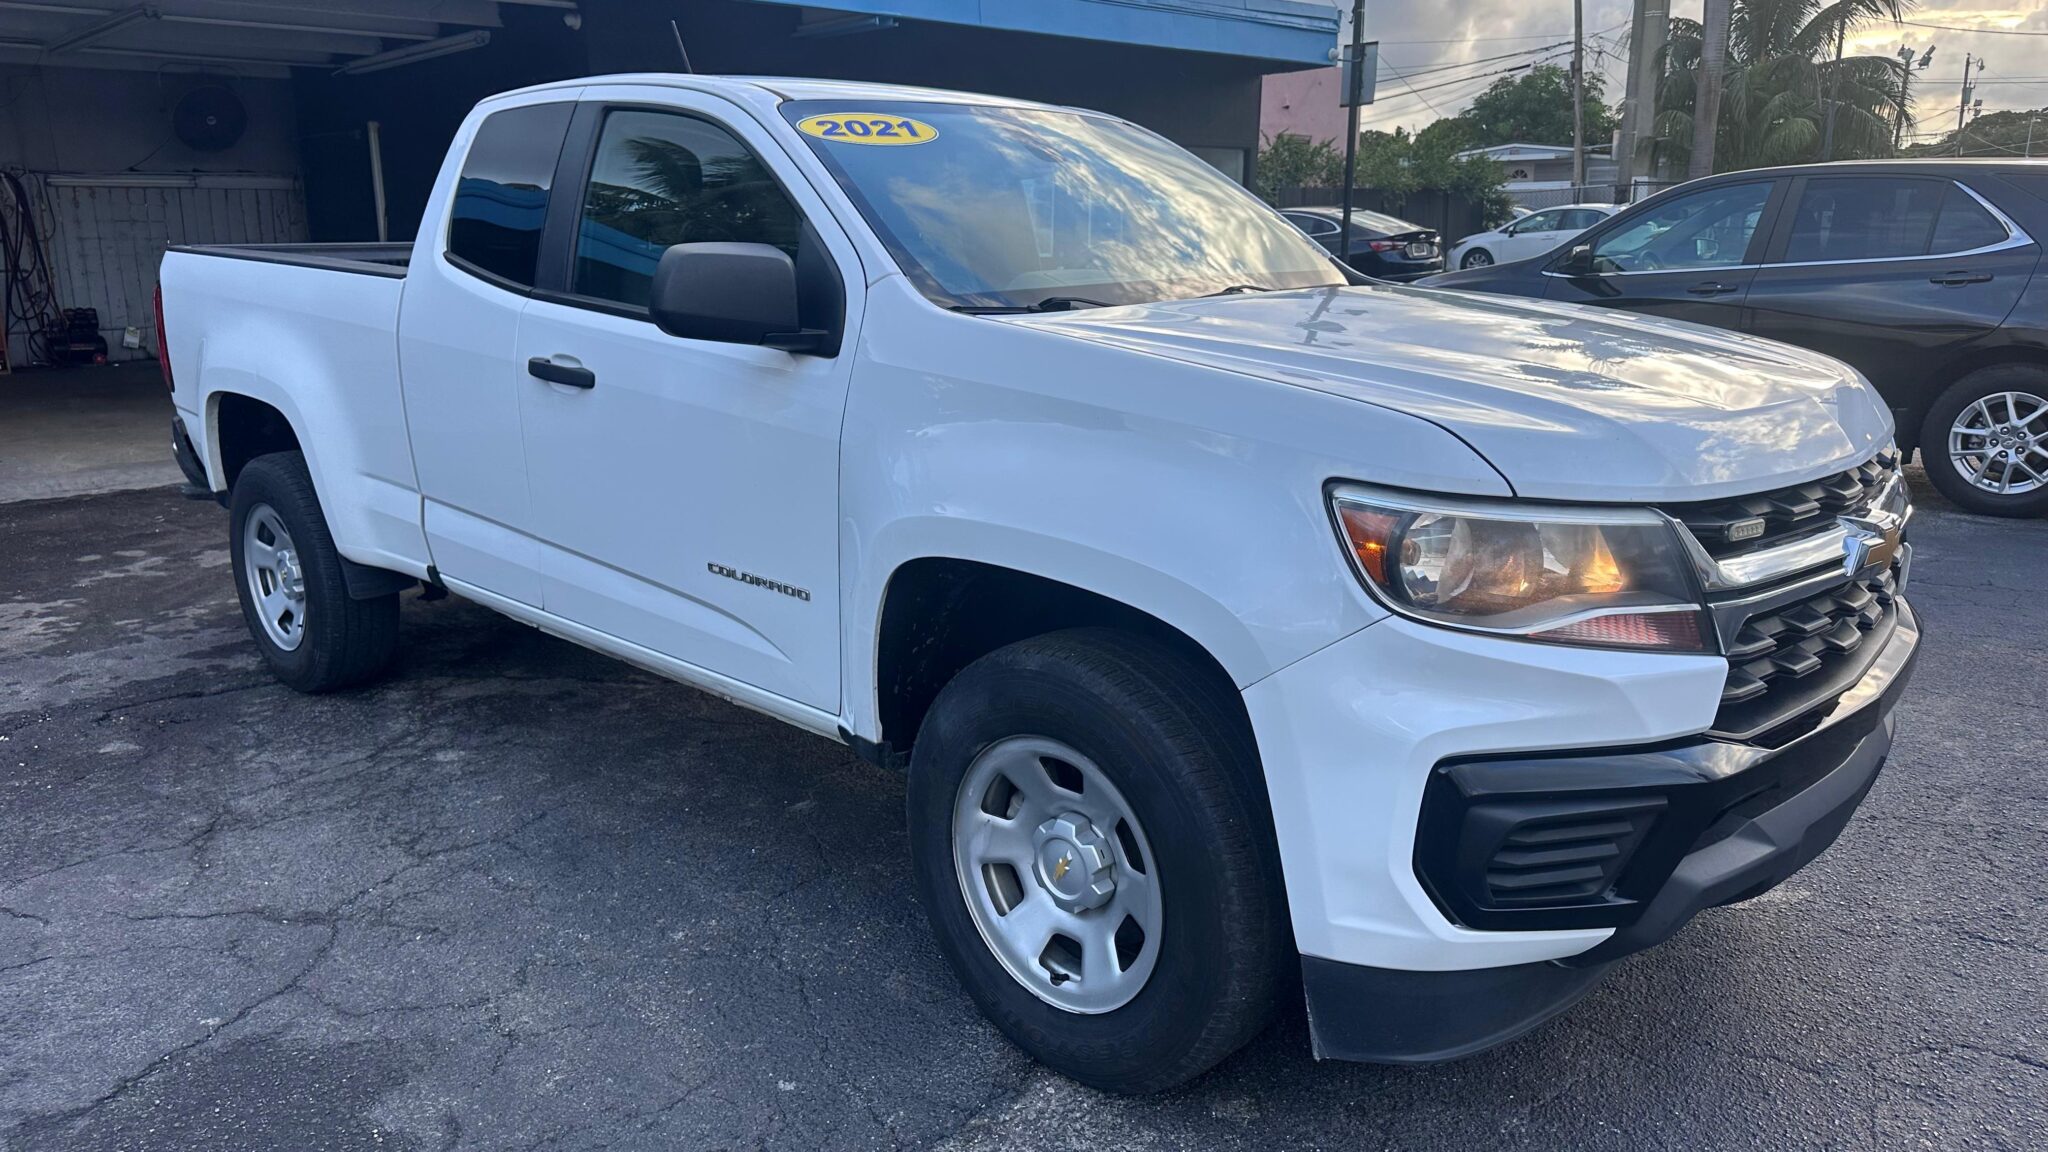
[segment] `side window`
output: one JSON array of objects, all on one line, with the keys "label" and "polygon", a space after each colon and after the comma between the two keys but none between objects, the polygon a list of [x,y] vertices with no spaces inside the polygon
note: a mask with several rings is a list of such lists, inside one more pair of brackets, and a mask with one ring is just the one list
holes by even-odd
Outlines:
[{"label": "side window", "polygon": [[1577,231],[1582,231],[1598,224],[1604,217],[1598,212],[1587,209],[1578,209],[1567,212],[1562,226],[1567,229]]},{"label": "side window", "polygon": [[802,216],[764,164],[728,131],[707,121],[676,113],[618,110],[606,116],[579,223],[572,290],[579,295],[643,307],[648,303],[653,275],[663,252],[673,244],[701,242],[746,242],[770,244],[796,258]]},{"label": "side window", "polygon": [[1338,225],[1320,217],[1307,214],[1289,214],[1287,218],[1309,236],[1317,238],[1332,237],[1336,236],[1340,230]]},{"label": "side window", "polygon": [[1552,210],[1534,213],[1518,222],[1514,227],[1515,233],[1545,232],[1560,229],[1559,212]]},{"label": "side window", "polygon": [[1783,260],[1789,262],[1885,259],[1925,255],[1946,185],[1938,180],[1871,176],[1809,179],[1794,211],[1792,233]]},{"label": "side window", "polygon": [[1766,181],[1710,188],[1670,198],[1636,214],[1595,241],[1593,257],[1596,271],[1604,273],[1716,268],[1742,264],[1773,186]]},{"label": "side window", "polygon": [[2002,243],[2009,238],[2008,229],[1972,196],[1958,186],[1949,189],[1945,197],[1928,251],[1932,255],[1965,252]]},{"label": "side window", "polygon": [[572,103],[528,105],[491,114],[482,122],[465,158],[454,196],[447,248],[448,256],[470,269],[522,286],[533,286],[550,187],[573,110]]}]

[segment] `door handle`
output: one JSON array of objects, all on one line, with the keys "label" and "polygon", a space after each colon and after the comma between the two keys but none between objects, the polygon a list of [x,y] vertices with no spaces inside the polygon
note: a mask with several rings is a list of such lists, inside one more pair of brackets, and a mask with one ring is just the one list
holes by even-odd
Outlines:
[{"label": "door handle", "polygon": [[532,357],[527,363],[529,374],[540,380],[586,390],[594,388],[596,381],[595,373],[584,367],[558,364],[544,357]]},{"label": "door handle", "polygon": [[1994,278],[1993,274],[1984,272],[1952,271],[1929,278],[1932,284],[1947,286],[1958,286],[1976,283],[1991,282]]},{"label": "door handle", "polygon": [[1701,296],[1714,296],[1732,293],[1738,290],[1735,286],[1728,285],[1717,281],[1709,281],[1694,285],[1687,289],[1689,294]]}]

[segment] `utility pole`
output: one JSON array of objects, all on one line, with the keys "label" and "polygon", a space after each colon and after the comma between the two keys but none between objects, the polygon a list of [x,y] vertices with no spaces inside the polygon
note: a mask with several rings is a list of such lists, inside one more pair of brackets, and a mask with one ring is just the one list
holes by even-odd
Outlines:
[{"label": "utility pole", "polygon": [[1367,65],[1363,48],[1364,0],[1354,0],[1351,21],[1351,36],[1346,58],[1351,63],[1346,72],[1347,86],[1345,101],[1347,108],[1347,126],[1342,207],[1342,229],[1339,245],[1340,262],[1348,268],[1351,252],[1353,203],[1360,113],[1364,90],[1364,72]]},{"label": "utility pole", "polygon": [[2029,127],[2023,157],[2031,160],[2031,150],[2034,138],[2036,125],[2038,117],[2030,114],[2028,122]]},{"label": "utility pole", "polygon": [[1688,179],[1696,179],[1712,174],[1720,104],[1729,47],[1732,13],[1732,0],[1704,0],[1702,20],[1703,43],[1695,94],[1692,149],[1687,172]]},{"label": "utility pole", "polygon": [[1581,195],[1586,181],[1586,165],[1584,131],[1584,57],[1583,0],[1574,0],[1574,35],[1572,65],[1573,103],[1573,180],[1575,198]]},{"label": "utility pole", "polygon": [[1823,106],[1824,123],[1823,131],[1822,162],[1832,161],[1836,114],[1835,92],[1844,48],[1844,29],[1838,26],[1836,50],[1834,58],[1835,68],[1830,71]]},{"label": "utility pole", "polygon": [[1632,198],[1634,182],[1639,175],[1655,177],[1656,173],[1638,164],[1638,153],[1654,132],[1657,93],[1662,73],[1662,58],[1669,29],[1669,0],[1635,0],[1633,15],[1621,134],[1616,155],[1618,184],[1625,190],[1623,199]]},{"label": "utility pole", "polygon": [[1983,69],[1983,61],[1966,53],[1966,61],[1962,76],[1961,96],[1959,106],[1955,155],[1961,158],[1965,153],[1965,128],[1974,88],[1971,70],[1974,63],[1979,75]]}]

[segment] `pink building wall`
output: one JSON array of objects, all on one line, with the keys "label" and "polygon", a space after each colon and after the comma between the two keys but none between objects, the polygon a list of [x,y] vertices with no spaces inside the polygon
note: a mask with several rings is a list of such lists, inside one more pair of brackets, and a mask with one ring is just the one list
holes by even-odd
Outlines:
[{"label": "pink building wall", "polygon": [[1283,134],[1293,134],[1320,141],[1342,142],[1347,118],[1341,104],[1340,68],[1327,68],[1267,75],[1263,77],[1260,124],[1261,141]]}]

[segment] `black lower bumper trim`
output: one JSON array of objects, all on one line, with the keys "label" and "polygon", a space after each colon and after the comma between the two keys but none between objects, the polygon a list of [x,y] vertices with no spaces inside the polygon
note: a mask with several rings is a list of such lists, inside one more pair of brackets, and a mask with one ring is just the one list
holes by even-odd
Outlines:
[{"label": "black lower bumper trim", "polygon": [[1384,969],[1303,956],[1302,969],[1314,1052],[1317,1058],[1403,1064],[1423,1064],[1458,1059],[1512,1040],[1559,1014],[1592,990],[1606,972],[1606,965],[1571,968],[1548,962],[1460,971],[1426,972]]},{"label": "black lower bumper trim", "polygon": [[1700,909],[1759,894],[1812,860],[1837,837],[1878,773],[1890,748],[1894,708],[1909,679],[1918,648],[1919,626],[1903,597],[1886,625],[1885,644],[1859,681],[1840,694],[1810,732],[1777,748],[1707,738],[1640,747],[1495,756],[1441,764],[1426,786],[1416,850],[1417,876],[1445,916],[1463,927],[1496,931],[1611,928],[1615,935],[1584,958],[1595,963],[1661,942]]},{"label": "black lower bumper trim", "polygon": [[1635,918],[1593,949],[1564,961],[1573,965],[1598,964],[1662,943],[1703,909],[1747,899],[1767,891],[1816,858],[1835,841],[1877,779],[1892,742],[1895,721],[1888,711],[1873,730],[1862,736],[1834,770],[1776,807],[1742,820],[1731,832],[1687,854]]},{"label": "black lower bumper trim", "polygon": [[181,490],[192,499],[215,499],[208,477],[192,443],[182,417],[173,415],[171,437],[174,458],[187,482]]}]

